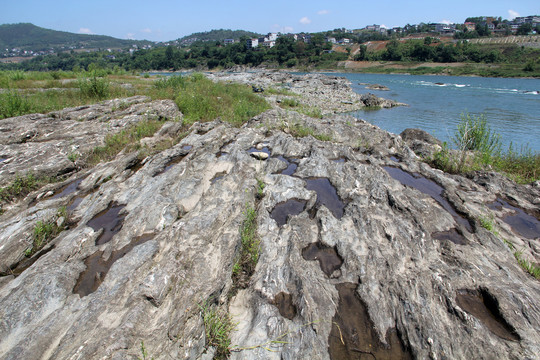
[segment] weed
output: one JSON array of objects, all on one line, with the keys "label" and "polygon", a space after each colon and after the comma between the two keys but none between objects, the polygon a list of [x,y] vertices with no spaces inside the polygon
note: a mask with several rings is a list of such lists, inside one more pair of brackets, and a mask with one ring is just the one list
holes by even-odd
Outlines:
[{"label": "weed", "polygon": [[445,142],[442,149],[434,154],[428,161],[433,166],[447,172],[454,173],[460,173],[486,169],[499,171],[518,183],[529,183],[540,179],[540,154],[532,151],[527,147],[522,148],[518,153],[511,144],[506,152],[502,152],[500,136],[492,131],[487,124],[484,116],[472,116],[468,114],[463,114],[462,119],[452,140],[459,150],[450,150]]},{"label": "weed", "polygon": [[61,232],[65,229],[63,224],[58,225],[57,220],[64,217],[63,223],[67,223],[67,212],[66,207],[60,207],[55,216],[47,221],[38,221],[34,227],[32,239],[33,239],[31,248],[25,251],[25,256],[30,257],[41,249]]},{"label": "weed", "polygon": [[80,156],[78,153],[73,152],[69,154],[68,155],[68,159],[73,162],[75,163],[76,161]]},{"label": "weed", "polygon": [[230,333],[235,329],[236,325],[232,321],[232,319],[228,313],[219,310],[216,306],[212,306],[209,302],[205,302],[199,306],[205,327],[206,343],[207,346],[212,346],[216,348],[216,354],[214,358],[223,359],[228,358],[230,351],[231,340],[230,339]]},{"label": "weed", "polygon": [[247,86],[238,84],[226,83],[215,83],[204,77],[204,75],[196,73],[186,78],[185,85],[176,97],[176,102],[180,110],[184,115],[184,120],[188,124],[198,121],[211,121],[219,117],[224,121],[231,123],[235,126],[239,126],[260,113],[270,108],[264,99],[252,93],[251,89]]},{"label": "weed", "polygon": [[32,191],[38,188],[43,181],[43,179],[37,179],[31,172],[23,176],[17,174],[15,178],[12,183],[5,187],[0,189],[0,202],[9,202],[14,200],[25,196]]},{"label": "weed", "polygon": [[265,91],[267,94],[274,95],[280,95],[293,96],[297,96],[299,95],[295,93],[282,87],[278,88],[270,87],[265,90]]},{"label": "weed", "polygon": [[498,235],[497,231],[495,229],[493,218],[482,217],[482,216],[478,219],[479,221],[481,226],[487,230],[495,234],[496,235]]},{"label": "weed", "polygon": [[154,357],[148,357],[148,353],[144,345],[144,343],[145,342],[141,341],[141,347],[142,358],[138,357],[138,360],[148,360],[146,359],[154,360]]},{"label": "weed", "polygon": [[287,98],[283,98],[280,103],[280,107],[285,108],[295,108],[300,106],[300,104],[298,100]]},{"label": "weed", "polygon": [[263,192],[265,187],[265,183],[261,180],[257,178],[257,193],[256,195],[258,199],[262,199],[264,196],[264,192]]}]

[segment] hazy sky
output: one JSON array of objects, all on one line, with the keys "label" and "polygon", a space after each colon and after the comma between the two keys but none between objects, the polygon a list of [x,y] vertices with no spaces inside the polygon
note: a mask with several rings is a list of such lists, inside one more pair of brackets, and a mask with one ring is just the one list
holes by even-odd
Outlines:
[{"label": "hazy sky", "polygon": [[540,0],[517,0],[513,1],[491,0],[410,1],[370,0],[323,1],[271,0],[262,1],[230,0],[226,1],[206,0],[177,1],[155,0],[151,1],[133,0],[91,0],[87,1],[69,0],[0,0],[0,24],[27,22],[50,29],[81,33],[107,35],[119,38],[146,39],[156,41],[173,40],[192,33],[222,28],[247,30],[259,33],[278,32],[315,32],[344,27],[348,29],[358,29],[370,24],[382,24],[390,27],[423,22],[463,22],[467,16],[500,16],[509,20],[517,16],[540,15]]}]

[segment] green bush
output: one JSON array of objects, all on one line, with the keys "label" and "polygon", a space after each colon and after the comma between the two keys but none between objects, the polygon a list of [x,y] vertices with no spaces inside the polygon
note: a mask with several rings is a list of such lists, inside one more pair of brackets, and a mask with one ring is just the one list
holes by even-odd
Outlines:
[{"label": "green bush", "polygon": [[80,90],[81,95],[88,98],[101,100],[107,98],[110,93],[110,87],[109,82],[106,78],[98,76],[97,71],[91,72],[91,77],[83,77],[79,78],[78,82],[78,86]]},{"label": "green bush", "polygon": [[454,135],[453,140],[458,149],[468,151],[468,150],[477,151],[491,155],[497,154],[500,151],[501,147],[500,135],[492,131],[487,123],[486,118],[484,114],[477,116],[466,113],[462,113],[460,122],[457,126],[457,130]]}]

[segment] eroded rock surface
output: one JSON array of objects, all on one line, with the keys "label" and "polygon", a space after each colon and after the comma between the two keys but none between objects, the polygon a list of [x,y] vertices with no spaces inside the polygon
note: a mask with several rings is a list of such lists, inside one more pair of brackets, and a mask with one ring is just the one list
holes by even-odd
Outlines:
[{"label": "eroded rock surface", "polygon": [[[238,129],[218,121],[193,125],[183,141],[133,166],[134,154],[121,154],[114,160],[76,174],[63,185],[82,178],[74,191],[60,197],[45,197],[33,205],[24,200],[0,217],[0,268],[9,268],[31,243],[30,233],[37,222],[55,214],[59,207],[68,206],[71,226],[48,245],[51,249],[20,274],[0,277],[0,358],[10,359],[135,359],[141,356],[141,340],[153,358],[195,359],[208,357],[213,351],[205,348],[205,332],[199,304],[209,300],[228,310],[237,326],[232,335],[232,359],[355,359],[374,358],[459,359],[535,359],[540,351],[540,284],[519,266],[503,239],[514,243],[530,261],[539,262],[538,238],[523,237],[503,220],[513,209],[488,207],[502,197],[538,220],[539,186],[518,186],[496,174],[477,174],[473,179],[442,173],[421,162],[400,137],[350,117],[334,116],[319,120],[274,107]],[[247,204],[256,205],[260,258],[248,286],[229,298],[233,285],[231,276],[240,245],[240,230]],[[415,177],[429,179],[444,189],[440,194],[454,213],[432,195],[394,179],[385,167],[394,167]],[[120,229],[106,242],[97,241],[105,230],[93,224],[91,220],[114,206],[123,206],[115,216],[123,218]],[[286,131],[296,123],[332,137],[332,141],[319,141],[310,136],[296,139]],[[271,215],[275,207],[294,199],[303,205],[277,222]],[[498,237],[479,225],[479,217],[492,217],[499,233]],[[337,196],[344,206],[340,213],[328,208],[321,198]],[[307,179],[328,179],[320,193],[309,189]],[[466,241],[462,245],[435,234],[452,230]],[[258,179],[265,183],[262,199],[256,200]],[[251,148],[269,155],[264,161],[250,155]],[[162,131],[146,141],[157,141],[168,131]],[[292,162],[298,167],[282,175]],[[476,299],[489,300],[484,309]],[[33,199],[42,189],[27,196]]]},{"label": "eroded rock surface", "polygon": [[97,104],[65,109],[47,114],[32,114],[19,117],[4,119],[0,121],[0,157],[4,159],[0,164],[0,186],[4,186],[17,175],[31,171],[37,176],[56,176],[72,172],[78,169],[74,160],[81,154],[86,153],[97,146],[102,146],[106,136],[120,131],[141,121],[152,119],[168,120],[181,119],[181,114],[173,101],[167,100],[152,101],[146,96],[136,96],[131,98],[110,100]]},{"label": "eroded rock surface", "polygon": [[386,108],[406,105],[395,101],[381,98],[371,94],[359,95],[350,88],[351,82],[345,78],[334,76],[327,76],[320,74],[295,75],[284,72],[251,72],[249,73],[220,73],[210,74],[209,77],[216,80],[231,81],[248,84],[256,87],[265,89],[272,88],[280,90],[284,90],[300,96],[279,95],[268,97],[270,101],[278,100],[287,97],[297,101],[304,105],[319,108],[323,115],[355,111],[367,106],[374,106]]}]

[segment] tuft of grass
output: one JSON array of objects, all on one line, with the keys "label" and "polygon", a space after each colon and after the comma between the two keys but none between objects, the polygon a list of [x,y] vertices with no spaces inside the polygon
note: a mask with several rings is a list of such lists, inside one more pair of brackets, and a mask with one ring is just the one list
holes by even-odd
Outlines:
[{"label": "tuft of grass", "polygon": [[509,241],[505,239],[503,239],[504,242],[509,248],[513,253],[513,254],[521,268],[528,273],[537,279],[540,280],[540,267],[528,261],[522,257],[522,251],[518,251],[513,244]]},{"label": "tuft of grass", "polygon": [[212,346],[216,348],[215,359],[225,359],[229,357],[231,341],[230,338],[230,333],[234,330],[236,326],[233,322],[231,316],[227,313],[219,309],[215,306],[210,305],[208,301],[200,305],[199,305],[205,328],[206,342],[206,346]]},{"label": "tuft of grass", "polygon": [[125,149],[130,150],[136,150],[140,148],[140,144],[139,141],[143,138],[151,136],[160,129],[163,124],[162,122],[155,120],[147,120],[138,123],[130,128],[122,130],[118,133],[106,136],[105,141],[105,145],[97,147],[92,151],[87,160],[89,164],[96,164],[103,161],[110,161],[121,151]]},{"label": "tuft of grass", "polygon": [[264,196],[264,191],[265,185],[264,181],[257,178],[257,191],[256,195],[259,200],[263,198]]},{"label": "tuft of grass", "polygon": [[323,117],[322,113],[320,109],[316,107],[311,107],[301,104],[298,100],[289,98],[284,98],[279,102],[279,106],[284,109],[292,109],[298,112],[306,115],[313,118],[317,118],[322,119]]},{"label": "tuft of grass", "polygon": [[154,357],[149,357],[148,353],[146,349],[143,341],[141,341],[141,346],[140,346],[142,357],[143,358],[139,357],[138,356],[138,360],[154,360]]},{"label": "tuft of grass", "polygon": [[[257,231],[257,226],[256,221],[257,213],[253,207],[246,203],[246,208],[244,212],[244,219],[240,228],[241,248],[238,256],[233,266],[232,272],[233,288],[229,295],[232,296],[240,288],[246,288],[248,284],[248,280],[254,272],[260,255],[260,242]],[[257,197],[263,195],[264,182],[257,180]]]},{"label": "tuft of grass", "polygon": [[291,125],[283,123],[281,127],[283,130],[287,130],[292,136],[297,137],[304,137],[311,136],[321,141],[332,141],[332,137],[329,135],[321,133],[316,133],[312,128],[304,126],[298,123],[294,123]]},{"label": "tuft of grass", "polygon": [[40,250],[60,233],[64,230],[64,226],[59,226],[56,221],[62,217],[63,217],[66,224],[67,220],[67,211],[65,207],[61,207],[53,218],[47,221],[38,221],[34,227],[33,231],[32,240],[32,247],[25,251],[25,256],[29,257],[36,253]]},{"label": "tuft of grass", "polygon": [[278,95],[293,96],[297,96],[299,95],[289,90],[282,87],[278,88],[270,87],[266,89],[265,88],[265,93],[272,95]]},{"label": "tuft of grass", "polygon": [[40,179],[36,178],[33,173],[30,172],[25,175],[17,174],[14,180],[7,186],[3,188],[0,188],[0,202],[3,203],[11,202],[11,201],[22,198],[28,194],[32,191],[38,188],[41,184],[45,182],[44,179]]}]

